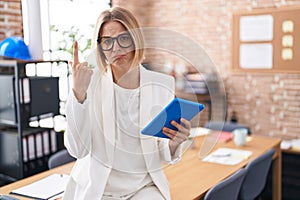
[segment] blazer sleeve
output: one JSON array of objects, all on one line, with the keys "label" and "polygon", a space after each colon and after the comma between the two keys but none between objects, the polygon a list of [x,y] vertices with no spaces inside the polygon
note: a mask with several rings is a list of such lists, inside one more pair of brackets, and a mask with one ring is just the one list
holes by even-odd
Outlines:
[{"label": "blazer sleeve", "polygon": [[90,99],[89,98],[89,93],[87,94],[87,98],[82,105],[80,102],[79,104],[72,90],[68,97],[66,108],[67,129],[64,135],[64,142],[66,147],[71,155],[76,158],[81,158],[85,156],[89,153],[89,148],[91,145],[91,130],[89,110]]},{"label": "blazer sleeve", "polygon": [[169,139],[161,138],[159,138],[158,141],[160,152],[160,157],[163,158],[162,161],[170,164],[174,164],[181,160],[182,150],[182,144],[178,146],[178,147],[175,152],[173,156],[171,154],[169,146]]}]

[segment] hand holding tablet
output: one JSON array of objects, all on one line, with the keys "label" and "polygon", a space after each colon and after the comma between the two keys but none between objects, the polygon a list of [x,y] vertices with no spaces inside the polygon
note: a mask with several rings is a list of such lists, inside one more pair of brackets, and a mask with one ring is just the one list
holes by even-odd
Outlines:
[{"label": "hand holding tablet", "polygon": [[162,132],[163,127],[166,127],[177,131],[177,130],[171,123],[172,119],[173,120],[180,124],[180,118],[183,118],[187,120],[190,120],[201,111],[204,109],[204,105],[199,103],[194,102],[178,98],[174,98],[149,124],[142,130],[142,134],[158,137],[166,138],[170,138]]}]

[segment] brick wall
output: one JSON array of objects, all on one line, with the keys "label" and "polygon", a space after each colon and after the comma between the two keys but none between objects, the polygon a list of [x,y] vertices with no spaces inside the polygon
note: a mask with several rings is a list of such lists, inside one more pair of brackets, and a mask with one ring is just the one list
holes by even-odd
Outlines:
[{"label": "brick wall", "polygon": [[[237,10],[242,9],[256,9],[270,7],[277,7],[296,4],[300,5],[300,0],[193,0],[153,0],[149,1],[133,0],[113,0],[113,5],[119,5],[128,8],[136,15],[143,27],[160,27],[172,30],[177,31],[194,40],[202,46],[215,64],[220,75],[224,82],[227,95],[228,117],[234,111],[236,111],[239,122],[249,125],[254,134],[267,135],[282,138],[294,138],[300,136],[300,74],[287,74],[231,73],[231,27],[232,13]],[[0,0],[0,41],[9,36],[14,35],[23,36],[21,10],[21,0]],[[146,56],[146,62],[152,62],[161,67],[167,62],[176,62],[181,59],[167,52],[156,50],[148,50]]]},{"label": "brick wall", "polygon": [[[289,74],[231,73],[231,35],[232,33],[231,28],[232,12],[242,9],[254,9],[285,6],[300,4],[300,0],[196,0],[187,1],[183,0],[170,0],[166,1],[160,0],[145,1],[135,0],[112,0],[113,5],[118,5],[130,9],[136,16],[143,27],[161,27],[177,31],[191,38],[200,44],[206,51],[215,64],[220,75],[224,82],[227,96],[228,116],[230,117],[232,111],[236,111],[239,122],[249,125],[254,134],[265,135],[282,138],[293,138],[300,137],[300,74]],[[167,61],[176,62],[176,58],[168,53],[157,50],[149,50],[146,55],[146,61],[153,62],[158,66],[163,66]]]},{"label": "brick wall", "polygon": [[18,36],[23,37],[22,15],[21,1],[22,0],[0,0],[0,41],[1,41],[7,37],[12,36]]}]

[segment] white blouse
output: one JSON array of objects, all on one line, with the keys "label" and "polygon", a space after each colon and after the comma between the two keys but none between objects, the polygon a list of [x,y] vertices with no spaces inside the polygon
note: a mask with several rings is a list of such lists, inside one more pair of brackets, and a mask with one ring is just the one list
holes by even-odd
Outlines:
[{"label": "white blouse", "polygon": [[139,122],[140,96],[139,88],[135,89],[126,89],[114,84],[116,120],[115,118],[116,125],[116,134],[113,167],[108,179],[105,190],[104,195],[113,195],[124,196],[133,193],[153,181],[148,173],[143,154],[142,154]]}]

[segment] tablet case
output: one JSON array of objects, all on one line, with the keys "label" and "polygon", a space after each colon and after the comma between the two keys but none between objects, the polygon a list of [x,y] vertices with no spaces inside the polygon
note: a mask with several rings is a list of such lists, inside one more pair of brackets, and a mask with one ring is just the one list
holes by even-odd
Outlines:
[{"label": "tablet case", "polygon": [[202,104],[186,100],[179,98],[174,98],[149,124],[142,130],[142,134],[152,136],[160,137],[165,138],[170,138],[164,134],[163,135],[162,129],[163,127],[167,127],[177,131],[177,130],[172,124],[171,126],[171,121],[174,120],[178,123],[180,123],[180,118],[185,118],[186,120],[190,120],[201,111],[204,109],[204,105]]}]

